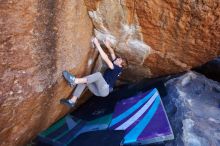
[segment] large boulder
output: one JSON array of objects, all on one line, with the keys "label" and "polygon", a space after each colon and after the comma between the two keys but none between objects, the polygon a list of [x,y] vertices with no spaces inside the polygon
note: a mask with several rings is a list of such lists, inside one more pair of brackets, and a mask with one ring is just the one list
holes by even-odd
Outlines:
[{"label": "large boulder", "polygon": [[9,1],[0,1],[0,28],[1,32],[0,49],[0,134],[0,146],[10,146],[14,145],[19,146],[23,145],[32,139],[37,133],[46,128],[66,113],[68,112],[68,108],[59,104],[60,99],[69,95],[71,90],[62,78],[62,70],[68,70],[75,74],[80,76],[90,73],[96,54],[94,50],[90,48],[90,41],[92,34],[92,23],[87,13],[83,0],[72,1],[66,0],[42,0],[38,1],[34,0],[11,0]]},{"label": "large boulder", "polygon": [[194,72],[189,72],[179,77],[169,80],[166,84],[168,95],[163,98],[166,109],[167,110],[170,122],[175,134],[175,140],[168,142],[165,146],[174,146],[178,145],[191,146],[216,146],[220,145],[220,87],[220,83],[209,79],[202,75]]},{"label": "large boulder", "polygon": [[94,69],[99,71],[101,62],[100,58],[95,50],[90,48],[90,39],[94,28],[95,35],[102,41],[107,35],[115,48],[116,46],[116,52],[128,59],[130,65],[121,80],[136,80],[145,77],[154,77],[183,71],[204,63],[216,56],[220,55],[219,46],[219,41],[220,37],[219,28],[219,7],[220,5],[218,0],[208,1],[163,1],[103,0],[29,0],[4,0],[0,2],[0,146],[19,145],[23,145],[33,138],[37,133],[46,128],[61,117],[68,112],[68,108],[59,104],[60,99],[69,95],[72,89],[68,87],[63,79],[61,74],[63,70],[68,70],[78,76],[82,76],[91,73]]},{"label": "large boulder", "polygon": [[190,1],[186,0],[180,1],[172,1],[164,0],[160,1],[154,0],[140,0],[136,1],[132,0],[85,0],[90,16],[93,21],[96,36],[101,40],[107,36],[115,46],[117,52],[128,59],[130,64],[123,79],[139,79],[143,77],[154,77],[185,71],[202,64],[212,59],[220,54],[220,27],[220,22],[219,18],[220,14],[220,4],[219,0],[205,1]]}]

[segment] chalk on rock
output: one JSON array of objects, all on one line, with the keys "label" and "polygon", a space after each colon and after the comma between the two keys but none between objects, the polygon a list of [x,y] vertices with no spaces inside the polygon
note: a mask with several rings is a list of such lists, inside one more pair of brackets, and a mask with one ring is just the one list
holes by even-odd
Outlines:
[{"label": "chalk on rock", "polygon": [[96,36],[98,40],[102,41],[106,39],[107,37],[108,39],[113,47],[114,46],[115,46],[117,42],[115,37],[107,32],[102,32],[98,30],[94,29],[95,35]]},{"label": "chalk on rock", "polygon": [[139,51],[141,51],[145,54],[149,54],[150,50],[151,52],[151,47],[146,44],[143,42],[139,40],[135,39],[133,40],[129,40],[128,42],[128,46],[131,48],[135,49]]}]

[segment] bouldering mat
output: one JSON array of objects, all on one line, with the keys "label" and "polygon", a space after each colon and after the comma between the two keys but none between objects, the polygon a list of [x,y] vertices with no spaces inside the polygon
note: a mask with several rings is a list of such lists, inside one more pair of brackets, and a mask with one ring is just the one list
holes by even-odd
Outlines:
[{"label": "bouldering mat", "polygon": [[147,144],[169,140],[173,139],[174,137],[171,127],[161,100],[160,97],[158,90],[155,87],[154,89],[144,93],[123,100],[117,103],[115,110],[113,114],[113,118],[110,124],[110,129],[115,130],[125,130],[125,135],[124,139],[123,144]]}]

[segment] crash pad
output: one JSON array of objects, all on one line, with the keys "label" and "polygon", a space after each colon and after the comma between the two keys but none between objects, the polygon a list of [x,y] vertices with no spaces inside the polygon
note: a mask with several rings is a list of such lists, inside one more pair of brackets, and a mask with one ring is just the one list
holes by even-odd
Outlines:
[{"label": "crash pad", "polygon": [[125,135],[124,139],[123,144],[147,144],[164,141],[166,140],[170,140],[174,138],[173,132],[168,119],[162,102],[158,91],[155,87],[154,89],[151,90],[142,94],[125,99],[117,103],[115,110],[113,114],[113,118],[110,124],[110,129],[115,130],[123,130],[125,131]]}]

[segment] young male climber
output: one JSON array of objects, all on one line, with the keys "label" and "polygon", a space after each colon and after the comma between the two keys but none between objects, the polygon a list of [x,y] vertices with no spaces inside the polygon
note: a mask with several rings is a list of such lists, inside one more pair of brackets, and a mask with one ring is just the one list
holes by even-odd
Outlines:
[{"label": "young male climber", "polygon": [[71,108],[75,106],[76,101],[80,96],[85,88],[87,86],[90,91],[95,95],[97,96],[104,97],[108,96],[110,92],[112,92],[114,86],[116,81],[120,75],[122,71],[123,68],[127,66],[127,60],[120,57],[116,57],[114,50],[111,48],[110,43],[107,39],[103,42],[107,48],[111,55],[111,61],[108,56],[103,50],[100,45],[96,37],[92,41],[98,50],[101,56],[101,57],[107,65],[109,67],[105,71],[103,75],[99,72],[94,73],[90,75],[80,78],[78,78],[71,74],[67,71],[63,71],[63,75],[65,79],[69,84],[72,88],[74,85],[78,85],[77,86],[71,98],[70,99],[66,99],[64,98],[60,100],[60,103],[65,105]]}]

